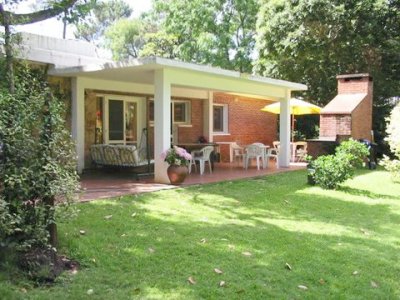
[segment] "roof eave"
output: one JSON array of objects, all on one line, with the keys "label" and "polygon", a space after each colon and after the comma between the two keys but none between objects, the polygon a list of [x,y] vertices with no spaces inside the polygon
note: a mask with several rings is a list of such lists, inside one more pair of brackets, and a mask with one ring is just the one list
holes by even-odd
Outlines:
[{"label": "roof eave", "polygon": [[144,57],[121,62],[111,62],[103,64],[91,64],[83,66],[60,68],[54,68],[48,71],[50,75],[69,76],[76,76],[83,73],[100,71],[108,69],[114,69],[126,67],[135,67],[144,66],[153,67],[153,69],[158,69],[163,67],[172,68],[177,68],[223,76],[268,84],[285,88],[295,91],[304,91],[308,89],[306,85],[283,80],[276,79],[244,74],[236,71],[232,71],[214,67],[179,61],[174,60],[152,56],[150,57]]}]

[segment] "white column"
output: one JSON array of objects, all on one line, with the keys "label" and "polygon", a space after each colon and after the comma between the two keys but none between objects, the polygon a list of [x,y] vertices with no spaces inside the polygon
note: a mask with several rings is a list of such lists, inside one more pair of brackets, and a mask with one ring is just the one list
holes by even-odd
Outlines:
[{"label": "white column", "polygon": [[203,109],[204,107],[203,117],[204,121],[203,126],[203,130],[204,134],[207,139],[208,142],[213,142],[213,92],[209,90],[209,95],[207,100],[204,101],[204,104]]},{"label": "white column", "polygon": [[80,78],[74,77],[71,81],[71,90],[72,94],[71,96],[72,100],[71,107],[71,121],[72,137],[76,144],[77,162],[77,170],[80,174],[84,168],[84,142],[85,124],[84,115],[85,109],[84,100],[84,87],[82,83]]},{"label": "white column", "polygon": [[166,171],[168,164],[161,159],[161,154],[171,146],[171,95],[171,84],[167,74],[167,70],[163,69],[155,70],[154,79],[155,92],[154,103],[154,154],[155,164],[154,168],[155,174],[155,182],[162,183],[170,183]]},{"label": "white column", "polygon": [[280,101],[280,139],[279,162],[279,167],[289,167],[291,151],[290,150],[290,104],[289,100],[291,96],[291,91],[287,89],[286,93],[285,98]]}]

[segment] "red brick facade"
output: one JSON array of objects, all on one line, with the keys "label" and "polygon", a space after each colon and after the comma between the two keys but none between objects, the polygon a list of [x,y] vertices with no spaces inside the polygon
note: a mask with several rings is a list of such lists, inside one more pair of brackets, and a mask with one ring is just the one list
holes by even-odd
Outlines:
[{"label": "red brick facade", "polygon": [[[264,106],[272,102],[267,100],[249,98],[221,93],[214,93],[214,104],[226,104],[228,111],[228,132],[225,134],[213,135],[214,142],[236,142],[240,145],[245,145],[256,142],[260,142],[268,145],[272,145],[272,141],[279,139],[277,135],[277,115],[260,111]],[[186,125],[173,126],[173,130],[177,130],[177,135],[178,143],[193,143],[197,142],[200,136],[206,136],[204,129],[204,113],[208,99],[184,99],[190,101],[191,113],[191,120],[190,124]],[[87,90],[85,102],[85,165],[90,166],[91,159],[89,151],[90,145],[94,143],[94,127],[96,115],[95,110],[96,91],[91,91]],[[151,154],[153,153],[154,139],[154,127],[149,121],[149,114],[147,113],[146,120]],[[229,161],[229,144],[220,144],[221,157],[223,161]],[[151,97],[146,97],[147,112],[149,112],[149,105]],[[135,94],[128,94],[133,96]]]},{"label": "red brick facade", "polygon": [[343,136],[344,135],[351,135],[351,115],[343,114],[339,115],[329,114],[321,115],[320,120],[320,137],[331,137],[336,139],[337,135]]},{"label": "red brick facade", "polygon": [[[214,103],[219,104],[228,104],[229,135],[214,135],[214,142],[236,142],[240,145],[244,145],[256,142],[260,142],[271,146],[273,141],[279,139],[277,136],[277,115],[260,111],[264,106],[271,103],[270,101],[246,98],[228,94],[216,93],[214,96]],[[222,160],[227,162],[229,159],[229,145],[223,145],[220,147]]]},{"label": "red brick facade", "polygon": [[354,139],[365,139],[372,140],[372,133],[371,135],[372,127],[372,103],[373,99],[372,94],[372,83],[371,86],[371,92],[367,96],[353,112],[352,115],[351,130],[351,134]]},{"label": "red brick facade", "polygon": [[203,127],[204,121],[203,123],[204,100],[191,100],[191,126],[178,126],[178,142],[183,143],[188,142],[186,143],[197,142],[199,137],[204,135],[203,131]]}]

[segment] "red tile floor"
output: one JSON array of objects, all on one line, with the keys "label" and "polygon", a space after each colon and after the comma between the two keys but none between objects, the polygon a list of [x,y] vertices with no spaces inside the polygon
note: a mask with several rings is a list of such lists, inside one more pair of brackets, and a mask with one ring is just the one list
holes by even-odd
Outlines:
[{"label": "red tile floor", "polygon": [[[178,186],[154,183],[153,176],[140,177],[140,180],[136,180],[135,176],[128,170],[111,171],[103,170],[90,170],[81,175],[81,182],[82,192],[80,196],[81,201],[87,201],[97,199],[101,199],[125,195],[156,191],[166,189],[176,188]],[[197,172],[193,172],[186,177],[185,182],[180,186],[185,186],[233,180],[244,178],[248,178],[289,171],[300,169],[305,169],[306,163],[294,163],[288,168],[275,168],[275,161],[270,161],[268,168],[257,170],[256,165],[251,165],[246,171],[239,162],[233,163],[215,163],[214,170],[210,173],[207,164],[204,175],[200,175],[197,167]]]}]

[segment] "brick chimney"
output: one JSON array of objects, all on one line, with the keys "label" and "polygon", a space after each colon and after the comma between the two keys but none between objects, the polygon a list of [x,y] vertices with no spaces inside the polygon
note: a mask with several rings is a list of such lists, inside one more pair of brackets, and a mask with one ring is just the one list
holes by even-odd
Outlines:
[{"label": "brick chimney", "polygon": [[322,109],[320,117],[320,139],[330,140],[345,139],[351,137],[354,139],[365,139],[372,140],[372,112],[373,86],[372,77],[368,74],[351,74],[347,75],[337,75],[338,85],[338,95]]}]

